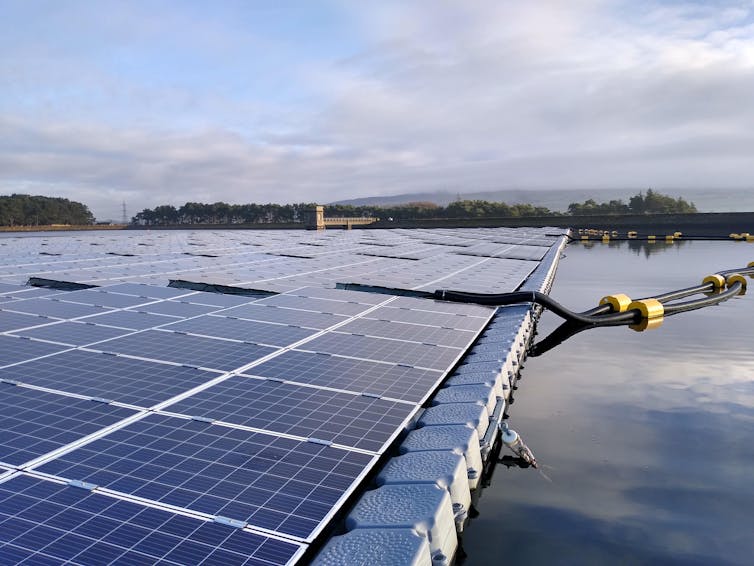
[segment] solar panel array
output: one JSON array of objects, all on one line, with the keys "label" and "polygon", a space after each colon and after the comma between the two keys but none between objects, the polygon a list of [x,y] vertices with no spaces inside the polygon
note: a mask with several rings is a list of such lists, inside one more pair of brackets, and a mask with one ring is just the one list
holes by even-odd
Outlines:
[{"label": "solar panel array", "polygon": [[[0,564],[29,561],[283,564],[298,561],[488,323],[494,309],[408,297],[334,289],[335,284],[356,273],[373,286],[395,286],[404,280],[427,289],[440,280],[471,287],[483,280],[518,286],[538,261],[460,254],[459,250],[500,253],[494,230],[337,232],[118,233],[0,238],[5,268],[0,285]],[[217,285],[222,278],[240,286],[285,293],[263,297],[208,293],[163,286],[178,273],[198,275]],[[105,286],[71,291],[23,286],[20,280],[32,276]],[[519,233],[523,248],[530,239],[533,255],[551,239],[542,231]],[[364,255],[365,250],[389,251],[390,257]],[[412,253],[422,259],[395,259]],[[507,231],[497,239],[515,237]]]}]

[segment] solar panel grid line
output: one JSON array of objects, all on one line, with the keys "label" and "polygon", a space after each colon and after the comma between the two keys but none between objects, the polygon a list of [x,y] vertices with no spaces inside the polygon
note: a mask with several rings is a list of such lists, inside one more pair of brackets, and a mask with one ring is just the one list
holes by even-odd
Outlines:
[{"label": "solar panel grid line", "polygon": [[[59,349],[54,349],[45,354],[41,354],[37,356],[21,356],[19,360],[3,364],[1,356],[0,359],[0,369],[12,368],[12,367],[31,361],[41,360],[53,356],[57,354],[76,349],[51,343],[20,336],[17,336],[5,333],[0,335],[0,344],[3,338],[8,338],[18,340],[17,345],[21,345],[24,341],[41,344],[45,344],[49,346],[54,346]],[[0,349],[0,356],[6,355]],[[9,360],[14,358],[5,358]],[[43,351],[40,347],[40,351]]]},{"label": "solar panel grid line", "polygon": [[[292,344],[270,353],[247,364],[226,373],[212,381],[208,384],[200,385],[190,390],[165,401],[153,407],[153,410],[159,410],[169,406],[174,403],[210,387],[210,386],[228,379],[234,375],[238,375],[246,372],[257,366],[265,363],[279,356],[285,352],[292,350],[298,346],[304,344],[317,337],[324,334],[331,329],[327,329]],[[392,301],[392,297],[374,306],[357,316],[362,316],[366,313],[378,308],[384,304],[388,304]],[[345,323],[343,322],[332,328],[336,328]],[[346,320],[351,320],[358,317],[352,317]]]},{"label": "solar panel grid line", "polygon": [[137,413],[138,409],[122,407],[100,402],[90,397],[62,395],[57,391],[45,390],[5,382],[0,388],[0,427],[4,434],[0,436],[0,460],[9,467],[22,468],[30,461],[43,456],[76,440],[116,423],[130,415]]},{"label": "solar panel grid line", "polygon": [[[22,465],[16,466],[16,469],[25,471],[33,469],[50,461],[90,443],[116,430],[121,429],[149,415],[150,411],[144,409],[140,409],[132,415],[110,425],[106,426],[83,437],[26,462]],[[56,390],[52,393],[58,393]]]},{"label": "solar panel grid line", "polygon": [[381,453],[377,450],[369,450],[345,444],[323,440],[316,437],[297,435],[265,428],[246,425],[220,419],[204,418],[182,412],[171,411],[167,410],[157,410],[150,413],[166,416],[193,420],[223,427],[283,438],[299,442],[320,443],[333,448],[358,453],[369,456],[374,456]]},{"label": "solar panel grid line", "polygon": [[[151,414],[134,430],[123,429],[43,464],[48,468],[39,470],[69,480],[79,480],[126,493],[144,493],[147,499],[187,507],[244,521],[256,529],[273,531],[298,541],[311,542],[377,461],[377,457],[310,442],[304,443],[265,433],[253,433],[233,428],[199,422],[190,419]],[[247,470],[230,464],[240,456],[249,459],[249,450],[253,450],[254,467]],[[282,512],[269,511],[271,502],[280,496],[289,501]],[[130,473],[109,471],[101,466],[111,467],[119,462],[129,463]],[[300,493],[281,494],[280,489],[292,482],[305,489]],[[222,453],[233,459],[226,464],[217,462]],[[180,434],[176,437],[166,436],[166,428]]]},{"label": "solar panel grid line", "polygon": [[[305,552],[306,546],[275,534],[259,532],[248,527],[238,528],[208,516],[182,508],[159,505],[154,502],[96,487],[92,490],[75,487],[60,478],[37,472],[18,473],[0,482],[0,510],[12,498],[25,497],[29,509],[19,509],[17,505],[11,505],[9,512],[0,511],[13,537],[0,550],[7,555],[9,546],[15,547],[17,562],[25,558],[33,562],[82,564],[97,563],[185,564],[295,564]],[[18,495],[5,489],[11,479],[28,485],[13,486]],[[40,535],[30,538],[23,532],[44,527]]]},{"label": "solar panel grid line", "polygon": [[163,410],[168,412],[209,418],[213,420],[273,434],[289,434],[300,440],[310,441],[317,438],[341,447],[373,453],[380,453],[394,437],[388,435],[404,428],[418,409],[418,405],[404,401],[397,401],[319,386],[300,384],[254,376],[240,375],[197,393]]}]

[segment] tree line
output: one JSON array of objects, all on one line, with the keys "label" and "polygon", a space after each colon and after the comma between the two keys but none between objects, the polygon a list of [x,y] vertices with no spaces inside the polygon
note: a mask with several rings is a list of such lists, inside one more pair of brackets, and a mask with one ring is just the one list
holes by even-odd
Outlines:
[{"label": "tree line", "polygon": [[0,195],[0,226],[29,226],[59,224],[82,225],[88,225],[94,223],[94,217],[86,205],[63,198],[39,196],[32,196],[24,194],[13,194],[9,195]]},{"label": "tree line", "polygon": [[[528,204],[510,204],[480,200],[457,200],[444,207],[431,202],[414,202],[391,206],[361,206],[332,204],[325,207],[326,217],[375,217],[388,220],[483,218],[636,214],[677,213],[696,213],[696,207],[682,198],[675,199],[648,188],[647,193],[640,193],[630,198],[628,204],[619,199],[600,204],[590,198],[583,203],[570,203],[567,213],[553,211],[545,207]],[[315,203],[277,204],[231,204],[220,202],[211,204],[188,202],[182,206],[162,205],[139,212],[132,220],[133,224],[148,226],[153,225],[208,224],[246,224],[305,223],[310,211],[315,207]]]}]

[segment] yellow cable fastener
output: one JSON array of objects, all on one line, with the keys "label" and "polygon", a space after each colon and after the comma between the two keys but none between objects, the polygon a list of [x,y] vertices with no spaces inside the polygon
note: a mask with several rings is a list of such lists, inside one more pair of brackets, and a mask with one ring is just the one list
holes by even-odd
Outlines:
[{"label": "yellow cable fastener", "polygon": [[745,278],[740,274],[733,274],[728,276],[726,281],[728,289],[736,282],[740,282],[742,287],[738,295],[745,295],[747,288],[747,282]]},{"label": "yellow cable fastener", "polygon": [[643,319],[661,319],[664,315],[664,306],[659,300],[649,298],[651,299],[638,300],[631,302],[628,307],[628,310],[638,309]]},{"label": "yellow cable fastener", "polygon": [[637,332],[642,332],[642,331],[655,329],[662,325],[664,318],[655,318],[653,319],[643,319],[637,323],[629,325],[629,328]]},{"label": "yellow cable fastener", "polygon": [[621,313],[626,311],[633,300],[625,294],[616,294],[603,297],[599,302],[599,305],[603,305],[608,304],[611,306],[613,312]]},{"label": "yellow cable fastener", "polygon": [[637,232],[635,231],[630,231],[627,233],[627,237],[630,238],[636,238],[637,236]]},{"label": "yellow cable fastener", "polygon": [[678,231],[677,231],[673,233],[674,238],[681,238],[682,236],[682,232]]},{"label": "yellow cable fastener", "polygon": [[713,289],[717,290],[725,287],[725,278],[721,275],[717,274],[713,274],[708,276],[703,279],[702,284],[713,283]]}]

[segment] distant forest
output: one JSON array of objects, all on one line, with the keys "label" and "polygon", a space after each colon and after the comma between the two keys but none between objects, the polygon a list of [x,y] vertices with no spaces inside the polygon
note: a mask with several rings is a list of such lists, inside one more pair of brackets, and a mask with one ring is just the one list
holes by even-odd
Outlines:
[{"label": "distant forest", "polygon": [[[478,200],[458,200],[443,207],[430,202],[415,202],[388,207],[382,206],[325,205],[326,217],[374,217],[398,220],[425,219],[492,218],[554,216],[607,215],[677,213],[697,213],[695,205],[681,198],[675,199],[648,188],[645,193],[640,193],[630,198],[628,204],[619,199],[600,204],[591,199],[581,203],[569,204],[567,214],[528,204],[511,204]],[[177,208],[170,205],[163,205],[141,211],[131,221],[138,225],[221,224],[301,223],[306,221],[307,213],[314,207],[315,203],[280,204],[249,204],[237,205],[220,202],[209,204],[189,202]]]},{"label": "distant forest", "polygon": [[39,196],[33,196],[22,194],[13,194],[9,196],[0,196],[0,226],[29,226],[59,224],[82,225],[88,225],[94,223],[94,217],[86,205],[63,198]]}]

